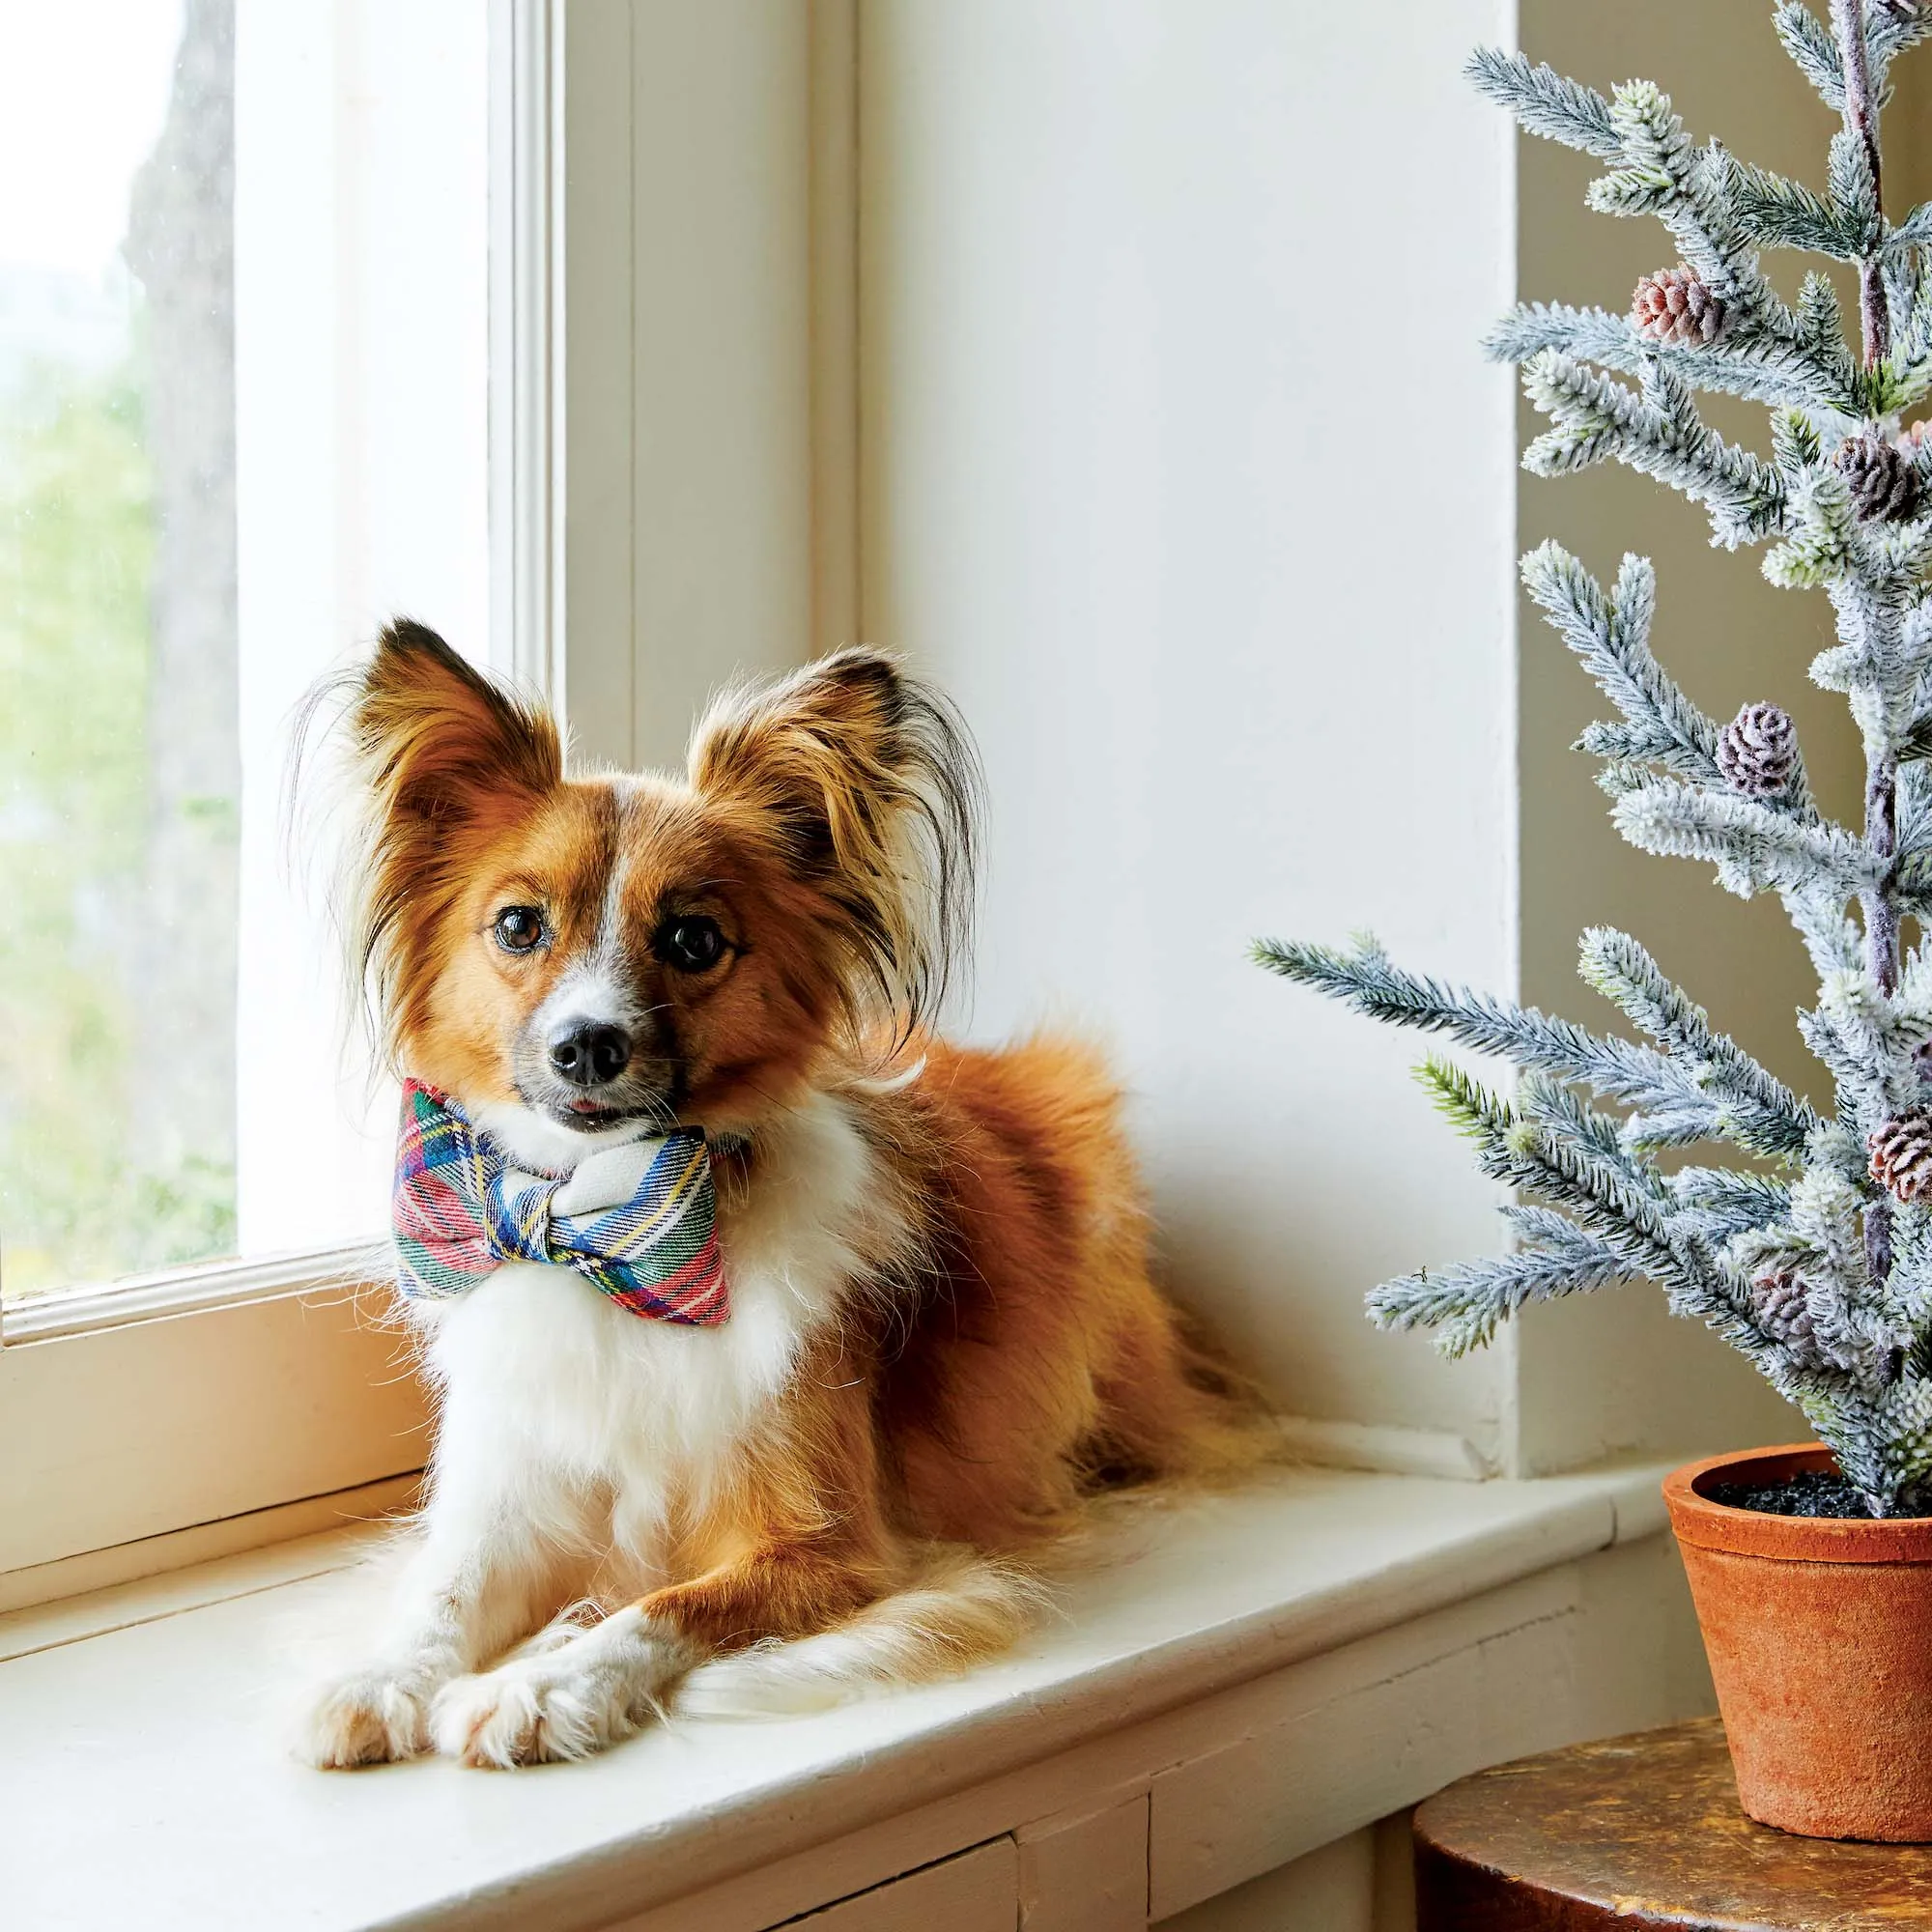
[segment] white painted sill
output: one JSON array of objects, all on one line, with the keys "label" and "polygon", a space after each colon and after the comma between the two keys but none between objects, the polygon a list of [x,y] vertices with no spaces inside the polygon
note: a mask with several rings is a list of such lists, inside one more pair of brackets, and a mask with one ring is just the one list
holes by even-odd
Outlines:
[{"label": "white painted sill", "polygon": [[[1659,1467],[1648,1465],[1520,1484],[1300,1470],[1240,1492],[1125,1511],[1101,1533],[1094,1560],[1063,1584],[1063,1615],[1013,1656],[955,1682],[895,1693],[821,1716],[759,1723],[672,1722],[590,1764],[494,1775],[435,1760],[351,1775],[311,1772],[284,1755],[279,1720],[293,1675],[288,1634],[367,1584],[351,1568],[381,1532],[355,1527],[0,1618],[0,1804],[8,1849],[0,1864],[0,1923],[18,1926],[189,1928],[584,1927],[688,1922],[651,1910],[724,1886],[693,1925],[763,1924],[878,1881],[828,1850],[893,1818],[956,1816],[924,1859],[1023,1824],[959,1796],[998,1788],[1009,1808],[1053,1808],[1054,1768],[1091,1761],[1106,1737],[1215,1697],[1381,1634],[1663,1528]],[[915,1832],[898,1869],[923,1861]]]}]

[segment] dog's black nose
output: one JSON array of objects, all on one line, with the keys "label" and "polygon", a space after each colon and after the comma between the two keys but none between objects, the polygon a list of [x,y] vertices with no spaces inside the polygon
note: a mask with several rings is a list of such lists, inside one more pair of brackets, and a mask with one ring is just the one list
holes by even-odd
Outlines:
[{"label": "dog's black nose", "polygon": [[576,1023],[554,1037],[550,1043],[549,1056],[554,1069],[569,1082],[586,1089],[614,1080],[628,1065],[632,1052],[631,1037],[620,1027],[605,1024]]}]

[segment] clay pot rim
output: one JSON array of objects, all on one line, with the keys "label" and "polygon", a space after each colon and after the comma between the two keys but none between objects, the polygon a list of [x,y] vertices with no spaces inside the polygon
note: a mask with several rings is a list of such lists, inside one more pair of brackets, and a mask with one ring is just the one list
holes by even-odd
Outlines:
[{"label": "clay pot rim", "polygon": [[1714,1456],[1682,1465],[1663,1480],[1662,1492],[1678,1540],[1710,1549],[1784,1561],[1862,1564],[1887,1563],[1932,1563],[1932,1517],[1869,1520],[1776,1516],[1714,1502],[1703,1491],[1721,1482],[1770,1482],[1804,1470],[1836,1468],[1832,1452],[1819,1442],[1806,1442]]}]

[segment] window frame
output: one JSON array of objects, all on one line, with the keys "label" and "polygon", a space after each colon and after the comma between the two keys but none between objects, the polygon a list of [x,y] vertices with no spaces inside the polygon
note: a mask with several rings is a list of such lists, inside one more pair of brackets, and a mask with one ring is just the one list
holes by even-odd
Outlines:
[{"label": "window frame", "polygon": [[[856,0],[780,9],[753,0],[689,9],[624,0],[490,0],[490,601],[494,658],[565,717],[577,769],[679,761],[693,711],[741,667],[780,668],[858,638]],[[311,1527],[316,1499],[394,1498],[427,1455],[426,1402],[380,1288],[367,1251],[334,1249],[213,1264],[20,1305],[0,1325],[0,1602],[46,1597],[173,1567],[217,1524],[263,1542]]]},{"label": "window frame", "polygon": [[[29,1603],[35,1574],[58,1596],[74,1559],[126,1550],[125,1563],[90,1561],[84,1587],[168,1566],[168,1539],[199,1526],[288,1512],[289,1506],[341,1494],[349,1514],[369,1494],[387,1504],[427,1456],[426,1403],[388,1308],[384,1246],[366,1241],[225,1260],[48,1293],[0,1308],[0,1597]],[[490,572],[494,654],[525,684],[548,697],[562,688],[562,637],[550,568],[557,552],[561,475],[553,433],[555,197],[564,178],[556,158],[561,0],[490,0]]]}]

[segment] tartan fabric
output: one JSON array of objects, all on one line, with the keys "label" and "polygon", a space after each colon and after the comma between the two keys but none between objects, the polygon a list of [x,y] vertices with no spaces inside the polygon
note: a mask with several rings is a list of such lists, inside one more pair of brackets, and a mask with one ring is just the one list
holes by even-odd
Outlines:
[{"label": "tartan fabric", "polygon": [[687,1325],[716,1325],[728,1318],[728,1298],[715,1228],[715,1193],[704,1131],[688,1127],[636,1146],[644,1170],[627,1198],[614,1205],[566,1214],[553,1212],[554,1198],[569,1183],[518,1171],[446,1096],[413,1079],[406,1083],[393,1196],[393,1226],[402,1290],[413,1297],[446,1298],[461,1293],[509,1260],[567,1266],[630,1312]]}]

